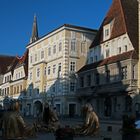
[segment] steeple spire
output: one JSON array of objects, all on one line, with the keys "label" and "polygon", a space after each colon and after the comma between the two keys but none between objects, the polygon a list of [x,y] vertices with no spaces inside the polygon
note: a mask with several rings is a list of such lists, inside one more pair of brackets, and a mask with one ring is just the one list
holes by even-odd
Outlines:
[{"label": "steeple spire", "polygon": [[30,39],[30,43],[32,43],[36,41],[37,39],[38,41],[38,31],[37,22],[37,18],[35,14],[34,17],[34,18],[32,30],[32,35]]}]

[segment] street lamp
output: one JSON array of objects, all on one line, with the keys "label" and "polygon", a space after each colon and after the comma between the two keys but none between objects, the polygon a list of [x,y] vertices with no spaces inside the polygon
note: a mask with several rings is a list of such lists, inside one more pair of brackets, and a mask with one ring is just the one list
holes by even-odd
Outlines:
[{"label": "street lamp", "polygon": [[54,106],[54,101],[55,95],[53,94],[51,94],[51,104],[53,108]]}]

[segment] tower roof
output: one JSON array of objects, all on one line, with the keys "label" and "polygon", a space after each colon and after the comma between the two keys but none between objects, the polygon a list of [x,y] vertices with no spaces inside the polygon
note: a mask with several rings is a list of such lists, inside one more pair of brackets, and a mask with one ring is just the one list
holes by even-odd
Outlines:
[{"label": "tower roof", "polygon": [[35,14],[34,17],[34,18],[32,30],[32,34],[30,39],[30,43],[32,43],[36,41],[36,39],[37,41],[39,37],[38,36],[38,31],[37,22],[37,18]]},{"label": "tower roof", "polygon": [[138,4],[137,0],[113,0],[113,2],[106,16],[103,21],[95,38],[90,48],[91,48],[100,44],[104,42],[103,39],[103,27],[112,21],[114,22],[113,25],[111,35],[109,39],[110,40],[114,38],[118,37],[126,33],[127,33],[135,49],[138,50]]}]

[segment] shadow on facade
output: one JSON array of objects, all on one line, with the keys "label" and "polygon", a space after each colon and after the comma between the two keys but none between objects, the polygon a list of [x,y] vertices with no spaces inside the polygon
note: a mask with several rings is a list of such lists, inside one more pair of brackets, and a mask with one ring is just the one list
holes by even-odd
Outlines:
[{"label": "shadow on facade", "polygon": [[[75,103],[77,102],[77,98],[75,98],[74,93],[76,86],[72,84],[71,87],[73,92],[71,94],[69,91],[69,84],[71,80],[76,82],[75,76],[73,76],[74,74],[71,75],[70,78],[65,79],[63,78],[58,74],[57,78],[49,87],[47,84],[43,90],[42,88],[43,92],[40,92],[39,88],[34,88],[34,84],[32,83],[29,85],[26,91],[22,91],[18,99],[20,101],[21,105],[21,111],[24,116],[32,116],[36,117],[42,113],[44,105],[45,102],[47,101],[52,108],[56,108],[58,115],[73,117],[75,117],[77,114],[77,107]],[[42,76],[44,76],[43,74]]]},{"label": "shadow on facade", "polygon": [[[132,114],[137,116],[138,118],[139,112],[135,110],[140,110],[140,104],[136,101],[138,101],[137,86],[137,79],[133,78],[136,76],[132,76],[133,73],[130,67],[124,66],[122,64],[119,60],[115,64],[117,67],[114,69],[118,71],[118,74],[112,74],[111,71],[112,71],[111,67],[107,65],[103,65],[102,67],[98,68],[98,70],[96,69],[100,63],[96,65],[97,66],[93,69],[89,71],[84,73],[78,74],[79,78],[79,81],[78,81],[80,88],[78,88],[77,93],[77,97],[82,105],[86,103],[86,102],[90,102],[94,107],[95,110],[101,119],[122,119],[122,116],[126,114],[128,115]],[[83,77],[83,84],[80,80],[80,78],[82,79]],[[93,78],[88,78],[90,77],[89,74]],[[133,64],[129,64],[130,66]],[[135,108],[137,107],[138,109]]]}]

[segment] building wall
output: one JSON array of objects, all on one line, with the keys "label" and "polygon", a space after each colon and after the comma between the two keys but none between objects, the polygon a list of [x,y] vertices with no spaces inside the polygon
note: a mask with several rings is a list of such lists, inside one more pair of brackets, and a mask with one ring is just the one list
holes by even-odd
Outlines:
[{"label": "building wall", "polygon": [[[120,54],[124,52],[126,52],[134,49],[132,44],[127,34],[127,33],[125,34],[120,36],[116,38],[110,40],[100,44],[100,45],[95,47],[90,50],[90,54],[89,63],[91,63],[101,60],[105,59],[105,58]],[[109,50],[109,56],[106,56],[106,50]],[[97,61],[95,58],[97,55]],[[127,49],[124,47],[127,46]]]},{"label": "building wall", "polygon": [[[84,102],[90,101],[101,118],[106,118],[110,117],[118,119],[121,119],[122,115],[126,113],[127,114],[134,113],[135,115],[135,106],[136,100],[134,100],[138,95],[137,90],[138,92],[138,86],[137,88],[138,80],[138,60],[133,59],[129,59],[120,61],[118,65],[118,62],[107,65],[104,65],[91,70],[89,70],[79,73],[79,86],[80,86],[81,80],[80,82],[80,77],[84,77],[84,87],[80,87],[78,87],[77,92],[79,95],[80,100],[81,98],[81,103],[86,103]],[[89,64],[97,61],[106,59],[106,58],[114,56],[132,50],[134,50],[134,48],[127,34],[128,33],[125,34],[120,36],[116,38],[109,40],[104,40],[104,42],[97,46],[89,50],[88,61]],[[109,100],[111,106],[110,111],[111,109],[111,115],[106,117],[105,114],[105,106],[106,108],[105,102],[107,98],[110,98],[110,102]],[[126,72],[127,78],[125,79],[121,79],[122,73],[121,68],[125,66],[127,66]],[[131,111],[127,111],[130,110],[125,106],[129,106],[127,103],[126,96],[130,97],[132,101],[131,106]],[[107,82],[106,77],[106,71],[109,70],[110,72],[110,80],[111,81]],[[87,86],[87,76],[91,74],[91,84]],[[99,73],[99,84],[96,83],[96,73]],[[109,51],[107,56],[106,50],[110,50]]]},{"label": "building wall", "polygon": [[[85,30],[81,30],[74,28],[63,27],[59,29],[49,34],[45,37],[36,43],[35,43],[27,48],[29,48],[29,56],[28,83],[27,88],[28,90],[30,84],[32,84],[34,89],[38,88],[39,90],[39,94],[42,95],[37,98],[39,99],[40,97],[43,103],[45,98],[46,101],[47,99],[50,104],[52,104],[52,100],[53,100],[55,106],[60,106],[60,113],[69,115],[69,106],[76,106],[76,109],[78,105],[77,105],[75,97],[73,97],[74,101],[74,105],[69,105],[69,99],[71,103],[70,95],[74,96],[76,85],[75,72],[79,70],[82,66],[86,64],[87,61],[88,49],[95,35],[95,32]],[[70,86],[71,80],[74,81],[74,85],[72,82],[72,86],[73,90],[74,91],[70,92]],[[37,76],[37,69],[40,69],[40,75],[37,80],[36,74]],[[44,58],[40,59],[42,49],[44,52]],[[81,43],[85,43],[84,44],[81,49]],[[59,71],[60,67],[59,67],[61,63],[61,71]],[[54,99],[52,99],[52,93],[54,95]],[[37,57],[37,61],[35,61],[35,57]],[[34,107],[33,103],[29,103]],[[32,73],[32,76],[30,76],[30,73]],[[33,95],[36,92],[32,92]],[[38,96],[34,96],[35,99]],[[76,115],[77,113],[77,108],[76,110]],[[49,67],[50,69],[50,74],[49,71]]]}]

